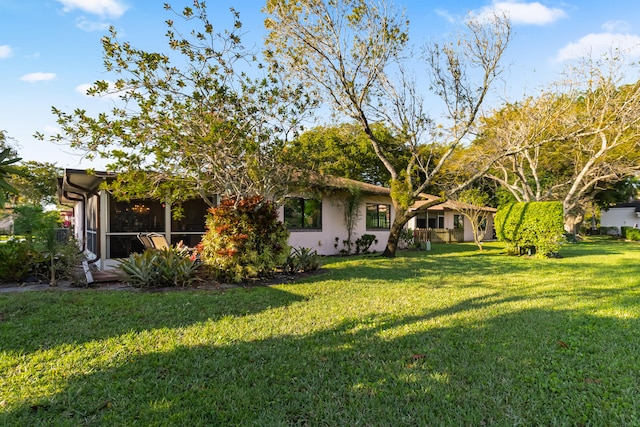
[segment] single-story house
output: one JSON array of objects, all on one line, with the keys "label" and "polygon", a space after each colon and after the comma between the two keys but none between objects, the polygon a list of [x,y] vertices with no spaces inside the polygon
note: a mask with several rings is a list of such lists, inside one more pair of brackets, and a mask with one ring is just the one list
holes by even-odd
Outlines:
[{"label": "single-story house", "polygon": [[[118,201],[100,187],[102,181],[114,179],[117,175],[107,172],[88,172],[84,170],[66,169],[58,181],[59,201],[73,207],[73,223],[74,235],[84,251],[102,269],[114,259],[126,257],[131,253],[144,250],[136,235],[142,232],[156,232],[164,234],[169,242],[173,244],[183,241],[187,246],[196,246],[205,230],[205,217],[208,206],[203,200],[191,200],[183,203],[184,216],[181,220],[172,219],[170,203],[151,200]],[[323,255],[338,254],[344,247],[343,242],[347,237],[347,228],[345,224],[345,209],[353,189],[357,189],[358,203],[353,215],[352,242],[365,234],[373,235],[378,239],[369,249],[375,251],[383,251],[395,213],[391,202],[390,189],[343,178],[330,177],[324,180],[312,191],[301,191],[290,195],[279,209],[279,216],[290,231],[289,243],[293,247],[308,247]],[[468,220],[462,217],[451,201],[430,208],[428,212],[413,219],[409,224],[409,228],[433,229],[432,241],[473,241],[473,235]],[[437,239],[438,234],[449,233],[455,229],[464,231],[462,237]],[[493,233],[491,208],[485,208],[490,210],[487,233],[489,239]],[[431,200],[437,197],[424,194],[424,200]]]},{"label": "single-story house", "polygon": [[601,227],[616,227],[619,234],[621,227],[638,227],[640,223],[640,199],[615,205],[605,210],[602,209],[600,221]]}]

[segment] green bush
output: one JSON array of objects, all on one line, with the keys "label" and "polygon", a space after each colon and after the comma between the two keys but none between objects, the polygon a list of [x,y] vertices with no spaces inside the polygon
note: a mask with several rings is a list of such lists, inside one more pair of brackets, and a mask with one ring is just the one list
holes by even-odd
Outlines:
[{"label": "green bush", "polygon": [[368,234],[364,234],[359,238],[355,241],[356,247],[355,252],[356,254],[365,253],[369,253],[370,247],[375,243],[377,243],[377,239],[375,235]]},{"label": "green bush", "polygon": [[165,287],[185,287],[191,285],[197,278],[196,274],[197,264],[183,251],[172,247],[172,248],[160,250],[154,249],[146,249],[142,254],[134,253],[120,263],[119,267],[123,273],[124,279],[130,286],[138,288]]},{"label": "green bush", "polygon": [[285,264],[289,252],[288,239],[289,234],[285,226],[277,218],[277,213],[274,205],[258,196],[238,200],[225,198],[218,207],[210,209],[207,219],[207,231],[203,237],[201,259],[218,281],[239,282],[245,279],[259,277],[268,275]]},{"label": "green bush", "polygon": [[68,280],[72,283],[80,283],[85,276],[79,273],[79,266],[83,256],[79,250],[75,240],[62,243],[49,241],[47,244],[36,241],[34,246],[35,248],[31,262],[33,266],[33,273],[39,278],[49,282],[53,287],[60,280]]},{"label": "green bush", "polygon": [[23,241],[9,240],[5,243],[0,243],[0,281],[19,282],[26,278],[32,272],[32,261],[35,255],[31,245]]},{"label": "green bush", "polygon": [[625,239],[633,241],[640,241],[640,229],[631,227],[621,227],[621,234]]},{"label": "green bush", "polygon": [[563,210],[561,202],[528,202],[509,204],[499,209],[494,220],[497,238],[507,243],[510,250],[521,254],[525,252],[542,256],[550,256],[557,253],[564,238]]}]

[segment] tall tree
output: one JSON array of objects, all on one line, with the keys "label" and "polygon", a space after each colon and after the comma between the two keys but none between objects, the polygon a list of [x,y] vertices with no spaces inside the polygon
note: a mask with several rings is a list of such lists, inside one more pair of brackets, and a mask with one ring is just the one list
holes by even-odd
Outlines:
[{"label": "tall tree", "polygon": [[[395,215],[383,256],[394,257],[401,230],[407,221],[429,207],[429,202],[417,211],[409,209],[436,177],[455,151],[469,135],[491,85],[501,71],[499,61],[510,38],[510,25],[505,18],[497,16],[490,20],[468,19],[464,30],[453,41],[425,45],[424,55],[434,91],[445,102],[446,122],[436,125],[424,111],[422,95],[406,69],[409,21],[386,1],[338,0],[268,0],[265,9],[269,16],[265,22],[268,29],[267,53],[275,69],[284,69],[287,75],[314,88],[321,98],[330,102],[335,113],[343,115],[359,124],[380,161],[391,176],[392,199]],[[393,131],[400,145],[410,153],[410,160],[405,165],[396,165],[374,131],[372,123],[382,123]]]},{"label": "tall tree", "polygon": [[[585,210],[599,193],[640,172],[640,82],[629,84],[624,82],[625,76],[631,75],[622,55],[616,55],[595,60],[586,58],[572,65],[565,79],[549,88],[540,97],[504,107],[485,122],[485,130],[469,152],[468,157],[478,158],[490,152],[508,152],[486,175],[510,191],[518,201],[560,200],[563,204],[566,229],[574,233],[582,220]],[[630,65],[637,72],[638,65]]]},{"label": "tall tree", "polygon": [[16,167],[16,163],[22,159],[17,156],[15,150],[10,146],[8,144],[8,138],[6,135],[5,131],[0,130],[0,208],[3,208],[8,196],[18,194],[18,191],[10,182],[12,175],[20,175],[23,173]]},{"label": "tall tree", "polygon": [[[328,126],[318,126],[304,132],[290,142],[286,149],[286,156],[289,162],[307,170],[312,170],[322,174],[338,176],[383,186],[389,186],[391,178],[389,172],[378,159],[367,137],[358,124],[345,123],[340,125]],[[371,126],[378,140],[388,154],[393,156],[393,164],[398,165],[409,162],[409,153],[404,147],[396,142],[393,134],[381,124]]]},{"label": "tall tree", "polygon": [[34,204],[44,206],[57,203],[57,178],[62,174],[62,169],[55,164],[47,162],[25,161],[16,165],[16,169],[22,174],[15,174],[11,176],[10,181],[11,185],[17,189],[18,194],[13,197],[14,204]]},{"label": "tall tree", "polygon": [[274,197],[284,192],[290,180],[290,169],[279,163],[281,151],[287,140],[296,133],[306,108],[312,103],[300,86],[292,86],[262,66],[254,54],[245,50],[240,35],[242,25],[238,13],[231,9],[234,20],[233,28],[219,30],[209,18],[205,2],[196,0],[191,7],[178,11],[165,4],[167,11],[174,13],[179,21],[167,20],[167,52],[150,52],[135,48],[131,43],[119,41],[114,27],[102,39],[105,70],[116,77],[115,82],[97,81],[87,93],[97,96],[118,94],[119,100],[111,111],[92,117],[84,110],[78,109],[70,113],[53,108],[63,132],[53,137],[53,141],[69,141],[73,146],[110,160],[109,169],[119,172],[118,181],[110,188],[117,197],[128,198],[145,196],[174,201],[199,196],[212,204],[211,194],[244,197],[260,194]]}]

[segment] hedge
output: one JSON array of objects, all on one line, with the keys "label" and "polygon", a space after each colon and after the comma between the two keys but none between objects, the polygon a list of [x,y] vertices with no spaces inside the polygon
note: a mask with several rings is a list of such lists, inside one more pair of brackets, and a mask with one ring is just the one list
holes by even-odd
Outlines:
[{"label": "hedge", "polygon": [[535,253],[541,256],[550,256],[557,253],[564,238],[563,208],[561,202],[523,202],[506,205],[499,209],[495,217],[496,234],[499,240],[506,242],[511,249],[521,253],[526,252]]},{"label": "hedge", "polygon": [[621,235],[627,240],[636,241],[640,241],[640,229],[632,227],[628,227],[624,226],[622,227],[621,228]]}]

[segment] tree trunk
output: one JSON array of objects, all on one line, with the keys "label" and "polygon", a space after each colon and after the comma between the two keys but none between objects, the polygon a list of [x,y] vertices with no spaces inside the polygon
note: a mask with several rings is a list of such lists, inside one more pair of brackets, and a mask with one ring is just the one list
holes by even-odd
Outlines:
[{"label": "tree trunk", "polygon": [[566,232],[569,233],[578,234],[581,225],[584,219],[584,208],[579,204],[574,204],[572,205],[566,202],[563,202],[564,216],[564,227]]},{"label": "tree trunk", "polygon": [[[408,219],[400,219],[400,215],[396,215],[393,223],[390,229],[389,234],[388,240],[384,251],[382,254],[383,257],[391,258],[395,257],[396,252],[401,231],[406,223]],[[404,218],[404,215],[401,216]]]}]

